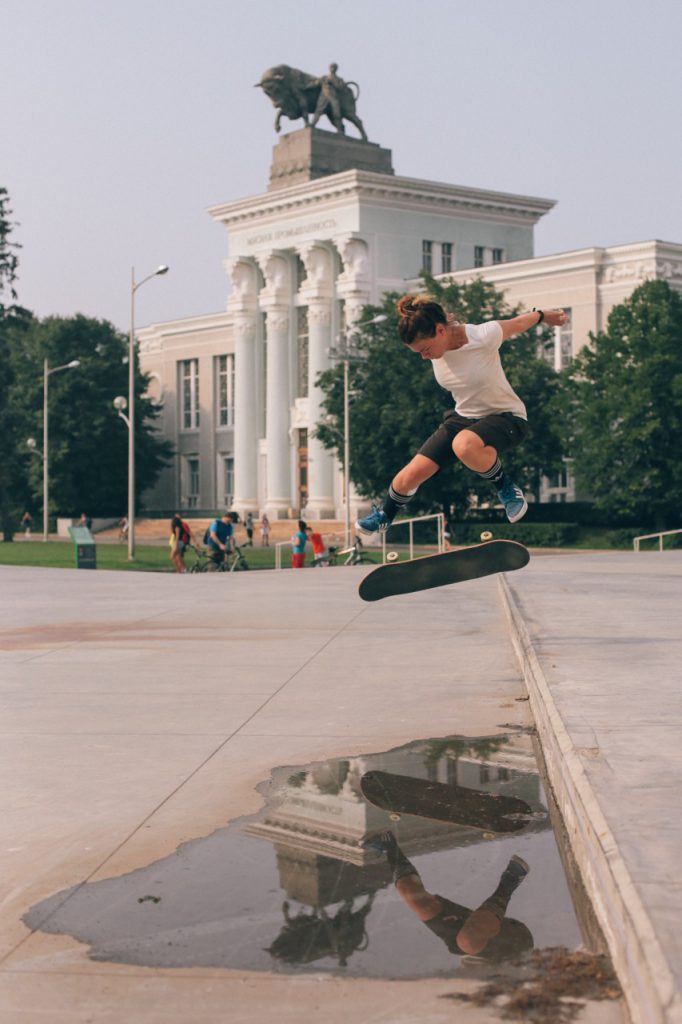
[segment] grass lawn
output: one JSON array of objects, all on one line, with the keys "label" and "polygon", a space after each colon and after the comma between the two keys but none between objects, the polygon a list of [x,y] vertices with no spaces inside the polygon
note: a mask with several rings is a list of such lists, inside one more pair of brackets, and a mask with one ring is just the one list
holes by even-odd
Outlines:
[{"label": "grass lawn", "polygon": [[[71,541],[60,542],[23,541],[10,543],[0,543],[0,564],[70,568],[75,568],[75,548]],[[168,548],[159,546],[141,546],[137,548],[135,563],[127,562],[127,545],[111,544],[99,544],[97,548],[97,568],[108,569],[129,569],[149,571],[171,571],[172,567],[170,562]]]},{"label": "grass lawn", "polygon": [[[0,543],[0,564],[75,568],[75,552],[72,541],[52,541],[45,543],[37,540],[23,541],[9,543]],[[138,545],[135,559],[132,563],[127,561],[127,546],[120,544],[101,543],[97,545],[97,564],[99,569],[168,572],[173,572],[167,545]],[[632,550],[632,541],[629,532],[586,527],[580,530],[574,549]],[[275,547],[263,548],[242,548],[251,569],[275,569]],[[381,564],[381,549],[370,549],[364,552],[369,562]],[[409,557],[408,547],[389,544],[389,550],[397,550],[401,562]],[[666,549],[682,546],[682,535],[664,539]],[[434,553],[433,547],[421,547],[415,544],[415,556]],[[284,568],[290,567],[290,550],[285,547],[282,554]],[[195,559],[194,551],[190,550],[186,555],[186,564],[189,568]],[[312,554],[308,551],[306,555],[306,568],[312,564]],[[658,543],[649,541],[647,546],[656,547]]]},{"label": "grass lawn", "polygon": [[[22,541],[10,543],[0,543],[0,564],[68,568],[75,568],[75,550],[72,542],[50,541],[46,543],[39,541]],[[137,545],[135,562],[127,561],[127,546],[122,544],[97,544],[97,565],[98,569],[173,572],[168,545]],[[275,569],[275,548],[242,548],[251,569]],[[194,552],[190,550],[185,558],[188,569],[195,559]],[[283,564],[286,568],[290,565],[290,554],[284,549]],[[380,562],[381,556],[380,551],[371,553],[368,557],[373,561]],[[306,561],[309,566],[312,558],[307,553]]]}]

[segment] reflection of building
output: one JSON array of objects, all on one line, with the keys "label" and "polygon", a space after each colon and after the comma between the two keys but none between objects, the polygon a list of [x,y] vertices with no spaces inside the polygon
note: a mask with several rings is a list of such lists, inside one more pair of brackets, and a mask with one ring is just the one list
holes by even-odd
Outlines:
[{"label": "reflection of building", "polygon": [[[267,839],[275,845],[280,881],[289,898],[317,907],[374,891],[391,881],[385,863],[359,845],[363,836],[392,827],[406,853],[433,852],[487,841],[480,830],[407,815],[393,822],[386,812],[366,802],[360,792],[360,778],[368,771],[378,769],[396,774],[522,798],[537,810],[542,807],[539,776],[528,736],[517,735],[478,740],[458,739],[416,743],[385,753],[327,762],[295,774],[273,792],[260,819],[245,826],[248,835]],[[528,831],[550,827],[544,817],[528,826]]]},{"label": "reflection of building", "polygon": [[[177,457],[145,499],[149,510],[235,508],[241,512],[263,510],[278,518],[300,510],[317,519],[338,515],[345,498],[338,462],[313,436],[321,415],[321,394],[315,379],[330,364],[330,349],[341,330],[353,327],[366,303],[376,303],[386,291],[404,291],[412,287],[421,268],[459,280],[482,274],[521,306],[562,306],[571,310],[571,325],[558,333],[550,360],[558,370],[588,341],[588,332],[603,327],[608,310],[646,277],[660,277],[682,286],[682,246],[658,242],[584,250],[533,259],[533,225],[554,206],[550,200],[395,176],[388,150],[309,127],[283,137],[276,147],[269,191],[213,207],[209,214],[229,232],[229,256],[225,265],[232,286],[225,312],[150,325],[139,332],[142,369],[152,374],[151,393],[161,405],[160,430],[174,445]],[[326,145],[323,164],[305,163],[310,140]],[[546,493],[558,500],[572,493],[560,479]],[[356,169],[347,169],[351,150]]]}]

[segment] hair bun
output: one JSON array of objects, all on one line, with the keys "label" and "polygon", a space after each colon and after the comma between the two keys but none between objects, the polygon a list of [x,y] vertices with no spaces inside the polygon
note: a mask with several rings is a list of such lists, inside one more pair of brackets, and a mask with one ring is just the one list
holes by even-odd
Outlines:
[{"label": "hair bun", "polygon": [[433,337],[438,324],[446,324],[446,315],[441,305],[431,295],[423,293],[414,295],[409,294],[401,297],[396,304],[396,309],[399,317],[398,328],[399,335],[404,342],[410,344],[419,337]]},{"label": "hair bun", "polygon": [[417,296],[405,295],[398,300],[396,308],[400,317],[408,317],[416,315],[418,311],[418,307]]}]

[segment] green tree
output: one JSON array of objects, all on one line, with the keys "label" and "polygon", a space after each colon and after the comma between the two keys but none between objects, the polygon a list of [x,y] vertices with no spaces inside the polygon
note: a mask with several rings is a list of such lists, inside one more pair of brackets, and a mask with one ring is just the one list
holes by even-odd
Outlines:
[{"label": "green tree", "polygon": [[[78,315],[69,318],[53,317],[32,321],[23,333],[20,350],[14,352],[17,401],[31,425],[29,432],[40,438],[42,427],[44,358],[52,368],[79,359],[80,367],[50,376],[49,387],[49,453],[51,514],[75,515],[83,511],[93,515],[119,515],[127,506],[127,459],[128,431],[112,406],[115,396],[128,394],[128,340],[110,322]],[[170,443],[155,436],[153,424],[159,412],[144,395],[149,380],[136,364],[136,498],[153,484],[172,451]],[[39,460],[34,458],[30,478],[36,500],[43,493]]]},{"label": "green tree", "polygon": [[8,193],[5,188],[0,188],[0,435],[3,440],[3,454],[0,463],[0,526],[4,541],[11,541],[22,513],[30,504],[31,496],[28,480],[29,454],[23,442],[25,425],[21,410],[14,401],[15,377],[11,353],[20,343],[19,339],[32,319],[31,314],[16,303],[17,296],[15,285],[18,266],[18,244],[11,239],[13,225]]},{"label": "green tree", "polygon": [[567,442],[574,465],[577,486],[591,495],[597,506],[617,520],[624,517],[654,522],[659,529],[679,525],[682,496],[682,463],[677,445],[682,427],[682,297],[661,280],[644,282],[627,300],[611,309],[606,330],[591,336],[591,346],[583,348],[571,365],[568,375],[564,419],[568,426]]},{"label": "green tree", "polygon": [[[381,324],[360,329],[360,358],[351,366],[351,479],[362,495],[370,498],[384,493],[393,474],[413,456],[419,446],[436,428],[445,410],[452,407],[452,396],[437,385],[430,368],[398,340],[395,306],[398,294],[387,294],[381,307],[365,307],[363,320],[382,312],[388,318]],[[561,464],[562,451],[554,409],[559,387],[558,377],[544,359],[538,358],[539,347],[550,342],[551,332],[534,330],[505,343],[501,355],[509,381],[526,404],[532,430],[521,448],[504,456],[504,463],[517,481],[538,495],[541,476],[555,471]],[[427,289],[462,322],[478,323],[515,315],[494,286],[480,278],[466,284],[442,283],[425,274]],[[491,486],[461,466],[438,474],[419,490],[409,509],[417,511],[449,510],[452,505],[463,514],[476,495],[482,503],[495,498]],[[324,445],[343,455],[343,370],[337,365],[320,376],[326,418],[316,430]]]}]

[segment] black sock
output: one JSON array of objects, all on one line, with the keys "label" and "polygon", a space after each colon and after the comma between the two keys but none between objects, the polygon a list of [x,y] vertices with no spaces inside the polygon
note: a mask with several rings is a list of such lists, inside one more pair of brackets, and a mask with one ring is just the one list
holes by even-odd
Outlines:
[{"label": "black sock", "polygon": [[396,882],[401,878],[411,874],[418,875],[416,868],[414,866],[404,854],[391,832],[381,834],[385,844],[385,850],[389,865],[393,873],[393,881]]},{"label": "black sock", "polygon": [[487,471],[476,473],[482,478],[490,481],[498,491],[502,488],[506,480],[506,475],[503,469],[500,459],[497,457],[492,467]]},{"label": "black sock", "polygon": [[406,506],[416,492],[416,488],[408,494],[404,495],[394,490],[392,484],[389,488],[387,496],[383,506],[383,510],[389,519],[392,520],[400,509]]},{"label": "black sock", "polygon": [[513,894],[525,877],[525,875],[512,872],[508,867],[501,876],[499,884],[493,894],[484,902],[483,906],[487,907],[497,913],[500,917],[504,917],[509,902]]}]

